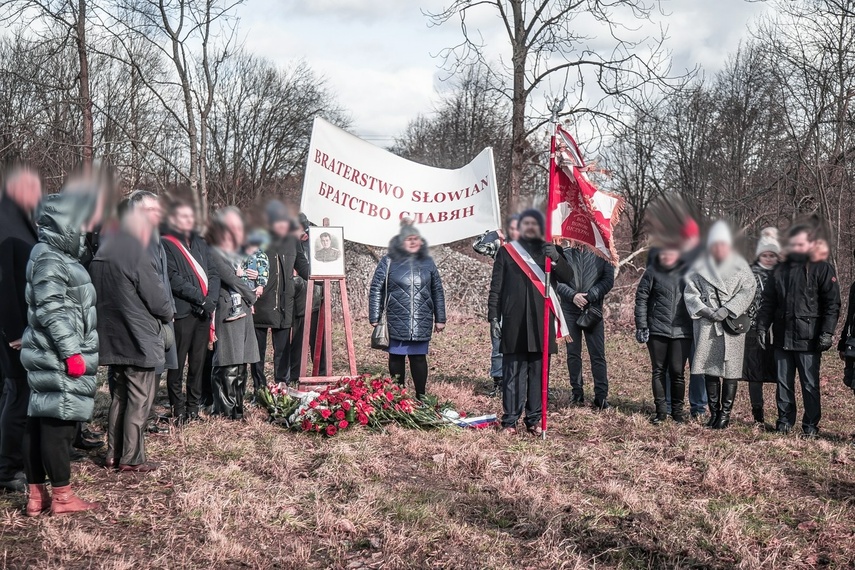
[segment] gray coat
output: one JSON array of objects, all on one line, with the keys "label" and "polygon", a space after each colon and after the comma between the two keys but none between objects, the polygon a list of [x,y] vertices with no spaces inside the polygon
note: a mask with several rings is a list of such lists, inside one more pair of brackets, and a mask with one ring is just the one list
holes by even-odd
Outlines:
[{"label": "gray coat", "polygon": [[[217,341],[213,357],[213,366],[231,366],[258,362],[260,359],[251,306],[256,302],[256,295],[242,279],[236,276],[234,267],[227,253],[217,247],[211,246],[211,260],[220,276],[221,284],[215,316],[215,329]],[[231,292],[240,293],[246,317],[230,322],[225,322],[232,305]]]},{"label": "gray coat", "polygon": [[738,379],[742,377],[745,335],[734,336],[726,333],[721,323],[700,317],[699,313],[705,305],[714,311],[722,306],[727,307],[730,317],[736,317],[745,313],[753,303],[756,284],[751,269],[742,257],[734,253],[717,267],[707,254],[696,261],[687,277],[684,299],[690,316],[694,321],[695,354],[691,369],[692,374],[702,374],[730,379]]}]

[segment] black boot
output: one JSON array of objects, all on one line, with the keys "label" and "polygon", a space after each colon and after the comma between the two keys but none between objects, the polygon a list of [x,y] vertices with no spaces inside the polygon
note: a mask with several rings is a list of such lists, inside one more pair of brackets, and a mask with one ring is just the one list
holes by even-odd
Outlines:
[{"label": "black boot", "polygon": [[677,380],[671,381],[671,416],[674,421],[678,423],[686,423],[684,412],[685,384],[685,380]]},{"label": "black boot", "polygon": [[721,411],[720,399],[722,386],[719,378],[707,377],[706,376],[705,383],[710,414],[710,418],[706,425],[709,428],[713,428],[718,421]]},{"label": "black boot", "polygon": [[724,379],[721,400],[721,412],[717,421],[712,429],[724,429],[728,427],[731,413],[738,386],[738,380],[734,379]]},{"label": "black boot", "polygon": [[764,415],[764,409],[761,407],[753,407],[752,410],[753,418],[755,423],[763,425],[765,424]]}]

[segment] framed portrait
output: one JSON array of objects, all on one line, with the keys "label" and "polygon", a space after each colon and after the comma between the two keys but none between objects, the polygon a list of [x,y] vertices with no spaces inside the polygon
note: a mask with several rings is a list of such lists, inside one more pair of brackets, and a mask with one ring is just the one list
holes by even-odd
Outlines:
[{"label": "framed portrait", "polygon": [[343,227],[310,226],[308,229],[310,273],[312,278],[329,277],[345,277],[345,269]]}]

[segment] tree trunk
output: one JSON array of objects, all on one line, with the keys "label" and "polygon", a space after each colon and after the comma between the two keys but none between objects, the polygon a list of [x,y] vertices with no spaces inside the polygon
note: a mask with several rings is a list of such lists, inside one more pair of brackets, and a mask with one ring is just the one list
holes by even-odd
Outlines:
[{"label": "tree trunk", "polygon": [[78,0],[78,10],[76,28],[76,39],[79,63],[79,97],[82,114],[83,132],[82,149],[81,156],[84,173],[90,173],[92,168],[94,149],[94,135],[92,111],[92,101],[90,93],[90,86],[89,67],[86,42],[86,0]]}]

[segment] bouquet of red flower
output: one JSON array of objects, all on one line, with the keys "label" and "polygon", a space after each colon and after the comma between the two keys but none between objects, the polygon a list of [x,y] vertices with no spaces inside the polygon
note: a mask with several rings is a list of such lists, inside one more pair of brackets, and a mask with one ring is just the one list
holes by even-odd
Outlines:
[{"label": "bouquet of red flower", "polygon": [[301,393],[299,397],[270,393],[270,400],[264,399],[273,419],[287,417],[287,420],[278,422],[305,432],[313,432],[331,436],[357,425],[377,428],[393,423],[415,429],[426,429],[448,424],[440,413],[452,407],[447,403],[440,405],[434,397],[421,402],[411,398],[405,389],[389,378],[364,375],[359,377],[345,378],[320,392]]}]

